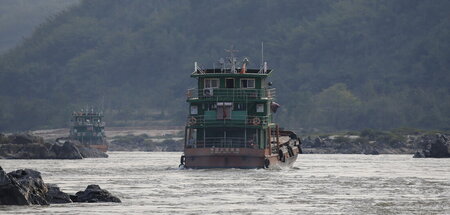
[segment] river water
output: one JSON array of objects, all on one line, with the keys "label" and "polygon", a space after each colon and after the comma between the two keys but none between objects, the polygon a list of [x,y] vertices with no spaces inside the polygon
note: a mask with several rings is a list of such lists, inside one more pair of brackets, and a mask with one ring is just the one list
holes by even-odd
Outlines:
[{"label": "river water", "polygon": [[450,159],[413,159],[411,155],[343,155],[311,154],[301,155],[292,169],[266,170],[215,169],[211,170],[181,170],[177,168],[181,153],[159,152],[110,152],[108,159],[56,160],[0,160],[0,166],[8,172],[21,168],[30,168],[40,171],[45,182],[58,184],[62,191],[72,193],[82,190],[89,184],[98,184],[120,198],[123,203],[90,203],[54,204],[50,206],[0,206],[0,214],[187,214],[450,214]]}]

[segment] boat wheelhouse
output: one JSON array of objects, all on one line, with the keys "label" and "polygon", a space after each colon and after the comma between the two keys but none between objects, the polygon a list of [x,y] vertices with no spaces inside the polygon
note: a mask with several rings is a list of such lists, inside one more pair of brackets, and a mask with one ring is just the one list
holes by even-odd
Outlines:
[{"label": "boat wheelhouse", "polygon": [[181,159],[181,165],[190,168],[267,168],[272,166],[285,165],[291,166],[301,151],[299,138],[292,132],[281,130],[273,120],[273,115],[279,106],[275,101],[276,91],[268,80],[273,71],[267,68],[267,62],[259,69],[247,69],[248,59],[244,59],[240,67],[236,66],[236,60],[232,55],[227,65],[224,60],[220,60],[221,68],[202,69],[195,63],[195,70],[190,76],[197,79],[197,88],[189,89],[187,93],[187,101],[189,105],[189,113],[185,129],[185,141],[184,154]]}]

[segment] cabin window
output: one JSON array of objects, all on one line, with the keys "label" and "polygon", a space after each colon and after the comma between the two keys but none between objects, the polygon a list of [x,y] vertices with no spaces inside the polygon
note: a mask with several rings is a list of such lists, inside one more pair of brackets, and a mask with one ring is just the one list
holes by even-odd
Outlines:
[{"label": "cabin window", "polygon": [[204,81],[204,88],[218,88],[219,86],[219,79],[213,78],[215,79],[211,78],[206,78]]},{"label": "cabin window", "polygon": [[216,108],[216,103],[210,103],[206,104],[206,106],[207,108],[204,110],[213,111],[211,110],[216,110],[217,106]]},{"label": "cabin window", "polygon": [[244,103],[235,103],[234,106],[234,110],[237,111],[241,111],[246,110],[246,104]]},{"label": "cabin window", "polygon": [[227,78],[226,81],[226,88],[234,88],[235,82],[234,78]]},{"label": "cabin window", "polygon": [[265,112],[264,111],[264,104],[257,104],[256,107],[256,112],[261,113]]},{"label": "cabin window", "polygon": [[255,79],[241,79],[241,88],[255,88]]},{"label": "cabin window", "polygon": [[194,105],[193,106],[192,105],[190,109],[191,115],[195,115],[198,114],[198,107]]},{"label": "cabin window", "polygon": [[233,106],[231,102],[218,102],[217,105],[217,109],[216,113],[217,115],[217,119],[231,119],[231,113]]}]

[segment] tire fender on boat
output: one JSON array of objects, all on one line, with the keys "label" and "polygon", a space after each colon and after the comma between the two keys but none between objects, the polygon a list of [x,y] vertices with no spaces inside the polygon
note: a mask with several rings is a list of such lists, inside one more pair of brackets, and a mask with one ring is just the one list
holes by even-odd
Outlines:
[{"label": "tire fender on boat", "polygon": [[302,150],[300,145],[297,145],[298,149],[298,154],[303,154]]},{"label": "tire fender on boat", "polygon": [[267,158],[265,158],[264,163],[264,168],[267,168],[265,169],[269,168],[270,164],[270,160]]},{"label": "tire fender on boat", "polygon": [[294,153],[292,147],[288,145],[287,147],[288,151],[290,157],[294,156]]},{"label": "tire fender on boat", "polygon": [[195,117],[191,117],[189,120],[189,124],[192,125],[196,124],[197,120]]},{"label": "tire fender on boat", "polygon": [[180,166],[182,165],[186,165],[185,164],[186,159],[184,155],[183,154],[180,158]]},{"label": "tire fender on boat", "polygon": [[285,156],[282,150],[280,148],[278,152],[278,157],[281,162],[285,162]]},{"label": "tire fender on boat", "polygon": [[253,118],[252,123],[253,121],[253,125],[258,125],[262,122],[261,121],[258,117],[254,117],[256,118]]}]

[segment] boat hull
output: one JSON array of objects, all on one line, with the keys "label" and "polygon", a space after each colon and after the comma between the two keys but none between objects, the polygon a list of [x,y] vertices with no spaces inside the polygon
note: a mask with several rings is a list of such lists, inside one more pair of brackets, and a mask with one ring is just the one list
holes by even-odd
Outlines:
[{"label": "boat hull", "polygon": [[280,159],[279,155],[269,155],[268,150],[264,149],[238,148],[187,148],[184,152],[184,158],[182,158],[182,163],[185,168],[199,169],[220,168],[237,168],[244,169],[267,168],[275,168],[292,167],[298,156],[298,150],[294,148],[294,156],[289,156],[289,153],[284,153],[285,159]]},{"label": "boat hull", "polygon": [[89,147],[94,148],[100,150],[98,151],[107,152],[108,150],[108,145],[104,144],[92,144],[88,145]]}]

